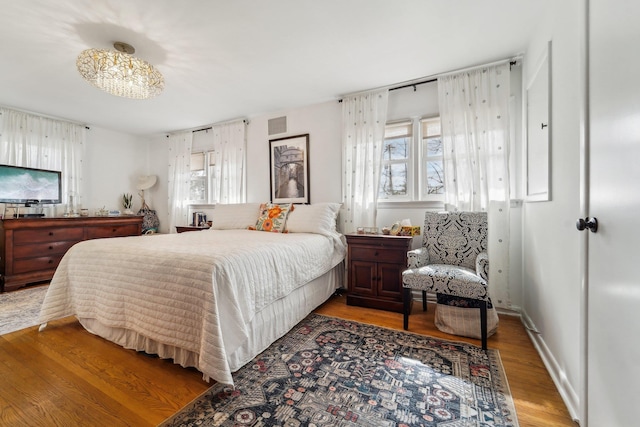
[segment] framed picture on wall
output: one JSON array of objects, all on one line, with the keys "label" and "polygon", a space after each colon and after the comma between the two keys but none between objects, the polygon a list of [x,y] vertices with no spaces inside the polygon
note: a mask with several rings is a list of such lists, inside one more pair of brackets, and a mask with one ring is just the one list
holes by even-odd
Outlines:
[{"label": "framed picture on wall", "polygon": [[310,203],[309,180],[309,134],[294,136],[270,140],[270,177],[271,199],[272,203]]}]

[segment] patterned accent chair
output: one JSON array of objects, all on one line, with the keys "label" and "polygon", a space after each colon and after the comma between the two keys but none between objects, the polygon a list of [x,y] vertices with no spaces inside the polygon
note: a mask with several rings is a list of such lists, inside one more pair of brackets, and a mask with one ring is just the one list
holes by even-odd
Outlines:
[{"label": "patterned accent chair", "polygon": [[426,291],[434,292],[440,295],[466,299],[472,301],[476,307],[480,308],[480,334],[483,349],[487,349],[487,306],[491,304],[487,286],[489,266],[487,254],[487,212],[426,212],[422,247],[408,252],[408,269],[403,272],[404,300],[404,330],[408,329],[408,320],[411,308],[413,290],[421,290],[423,298],[423,310],[426,310]]}]

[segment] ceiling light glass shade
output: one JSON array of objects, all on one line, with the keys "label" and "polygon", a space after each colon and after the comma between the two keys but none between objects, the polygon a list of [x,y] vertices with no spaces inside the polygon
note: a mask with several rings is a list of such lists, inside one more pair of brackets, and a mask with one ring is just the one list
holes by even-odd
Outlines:
[{"label": "ceiling light glass shade", "polygon": [[[146,99],[154,97],[160,94],[164,88],[164,79],[161,73],[146,61],[134,57],[124,51],[96,49],[86,49],[78,57],[76,63],[77,68],[83,78],[96,87],[114,95],[134,99]],[[132,53],[134,49],[126,44],[130,48]]]}]

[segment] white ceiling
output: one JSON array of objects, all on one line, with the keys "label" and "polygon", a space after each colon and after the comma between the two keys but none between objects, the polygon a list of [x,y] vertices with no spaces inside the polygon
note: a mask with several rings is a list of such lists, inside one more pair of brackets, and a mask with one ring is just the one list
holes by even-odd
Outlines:
[{"label": "white ceiling", "polygon": [[[336,99],[345,94],[380,87],[507,58],[524,52],[531,35],[542,16],[546,1],[533,0],[129,0],[0,0],[0,105],[138,135],[147,135],[190,128],[241,117],[250,117]],[[116,97],[95,88],[81,78],[75,67],[76,56],[88,47],[111,48],[114,41],[123,41],[135,46],[137,56],[155,65],[165,77],[165,91],[152,100],[134,100]]]}]

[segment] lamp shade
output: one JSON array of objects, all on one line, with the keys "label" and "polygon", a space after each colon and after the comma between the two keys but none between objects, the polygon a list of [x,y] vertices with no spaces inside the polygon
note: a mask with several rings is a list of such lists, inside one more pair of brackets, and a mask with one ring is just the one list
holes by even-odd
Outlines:
[{"label": "lamp shade", "polygon": [[157,176],[155,175],[147,175],[145,176],[139,176],[138,178],[137,189],[140,190],[146,190],[152,187],[156,184],[157,180]]}]

